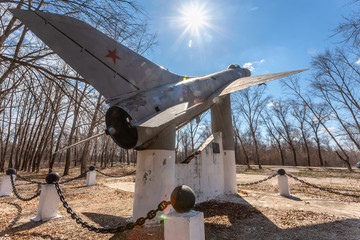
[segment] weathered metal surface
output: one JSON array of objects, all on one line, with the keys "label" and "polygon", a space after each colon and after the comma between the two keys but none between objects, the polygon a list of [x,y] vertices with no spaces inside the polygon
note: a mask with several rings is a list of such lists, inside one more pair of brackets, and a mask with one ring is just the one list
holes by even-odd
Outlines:
[{"label": "weathered metal surface", "polygon": [[6,175],[11,175],[16,174],[17,170],[16,172],[16,169],[12,168],[8,168],[10,169],[6,170]]},{"label": "weathered metal surface", "polygon": [[212,74],[200,77],[185,78],[179,75],[174,74],[157,65],[110,38],[96,29],[85,23],[73,18],[56,14],[16,9],[10,11],[83,77],[91,85],[107,98],[110,108],[106,115],[107,132],[118,145],[124,148],[130,148],[145,149],[169,125],[181,126],[208,109],[231,92],[237,91],[272,80],[301,72],[302,70],[250,77],[250,71],[235,64],[230,65],[228,69]]},{"label": "weathered metal surface", "polygon": [[58,182],[61,177],[60,177],[59,173],[55,172],[52,172],[48,174],[45,179],[48,184],[52,184],[56,182]]},{"label": "weathered metal surface", "polygon": [[172,205],[176,212],[181,213],[188,212],[194,207],[196,198],[195,199],[195,194],[193,190],[188,186],[184,185],[179,185],[181,186],[176,187],[171,194],[171,199],[170,201]]}]

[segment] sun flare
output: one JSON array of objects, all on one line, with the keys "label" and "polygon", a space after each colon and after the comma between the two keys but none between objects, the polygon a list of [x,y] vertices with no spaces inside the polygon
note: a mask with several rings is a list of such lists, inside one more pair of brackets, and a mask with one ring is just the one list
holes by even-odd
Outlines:
[{"label": "sun flare", "polygon": [[199,27],[203,27],[206,22],[206,16],[204,12],[199,8],[192,8],[183,13],[185,14],[183,16],[183,17],[185,24],[191,28],[198,29]]},{"label": "sun flare", "polygon": [[186,27],[185,32],[189,32],[192,34],[199,34],[199,30],[209,26],[209,21],[210,17],[205,5],[201,5],[193,3],[191,3],[191,4],[183,6],[180,11],[180,22]]}]

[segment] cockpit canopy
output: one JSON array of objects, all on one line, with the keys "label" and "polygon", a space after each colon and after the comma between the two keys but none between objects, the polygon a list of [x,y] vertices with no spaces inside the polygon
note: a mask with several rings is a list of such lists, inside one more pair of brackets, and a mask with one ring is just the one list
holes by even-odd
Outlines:
[{"label": "cockpit canopy", "polygon": [[228,66],[228,69],[232,69],[239,68],[241,67],[237,64],[232,64]]},{"label": "cockpit canopy", "polygon": [[246,68],[242,68],[237,64],[232,64],[228,66],[228,69],[233,69],[241,74],[241,77],[246,77],[251,76],[251,72],[250,70]]}]

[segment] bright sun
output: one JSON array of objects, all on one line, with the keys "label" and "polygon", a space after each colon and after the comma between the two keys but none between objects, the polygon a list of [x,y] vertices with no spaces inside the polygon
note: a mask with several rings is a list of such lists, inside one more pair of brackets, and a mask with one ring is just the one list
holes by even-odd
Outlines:
[{"label": "bright sun", "polygon": [[183,13],[183,19],[186,25],[193,29],[197,30],[199,28],[203,27],[206,22],[206,16],[203,10],[199,8],[192,8]]},{"label": "bright sun", "polygon": [[180,17],[180,21],[186,28],[184,32],[184,33],[190,31],[191,34],[195,34],[197,35],[199,34],[199,30],[208,26],[209,26],[209,14],[207,10],[205,5],[201,5],[193,3],[190,4],[182,7],[180,11],[181,15]]}]

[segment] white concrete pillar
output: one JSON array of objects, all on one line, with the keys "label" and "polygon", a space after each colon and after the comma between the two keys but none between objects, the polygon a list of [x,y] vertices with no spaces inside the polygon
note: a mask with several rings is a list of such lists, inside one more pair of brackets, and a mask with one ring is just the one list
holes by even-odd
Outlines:
[{"label": "white concrete pillar", "polygon": [[198,212],[193,210],[185,213],[179,213],[175,212],[175,211],[167,215],[164,221],[164,240],[204,240],[205,238],[204,220],[204,216],[202,212]]},{"label": "white concrete pillar", "polygon": [[234,149],[233,136],[232,122],[231,109],[231,104],[230,95],[227,95],[220,100],[220,102],[215,104],[211,109],[211,117],[212,133],[222,132],[222,142],[224,151],[223,153],[224,175],[224,194],[237,194],[236,173],[235,153]]},{"label": "white concrete pillar", "polygon": [[90,186],[95,185],[96,177],[96,171],[94,170],[91,171],[91,170],[87,172],[86,182],[86,186]]},{"label": "white concrete pillar", "polygon": [[[12,186],[11,182],[10,175],[5,175],[2,177],[2,181],[0,187],[0,196],[10,196],[12,193]],[[15,182],[16,175],[13,175],[13,178]]]},{"label": "white concrete pillar", "polygon": [[235,152],[234,150],[224,150],[223,156],[224,172],[224,194],[236,194],[237,192],[236,173]]},{"label": "white concrete pillar", "polygon": [[39,203],[38,209],[37,216],[31,219],[33,221],[37,222],[41,220],[42,221],[47,221],[51,219],[61,217],[58,213],[59,203],[60,199],[54,184],[46,184],[42,186]]},{"label": "white concrete pillar", "polygon": [[288,179],[286,175],[278,175],[279,194],[282,196],[286,197],[290,197],[290,195],[291,197],[288,183]]},{"label": "white concrete pillar", "polygon": [[[171,193],[175,186],[175,126],[171,126],[162,132],[146,150],[137,151],[137,158],[136,175],[134,199],[133,212],[133,219],[134,221],[140,217],[145,217],[149,211],[157,208],[159,203],[164,200],[169,201]],[[157,217],[152,220],[146,222],[146,224],[158,224],[161,219]],[[163,212],[167,213],[171,210],[170,206]],[[158,212],[158,216],[162,215],[162,212]]]}]

